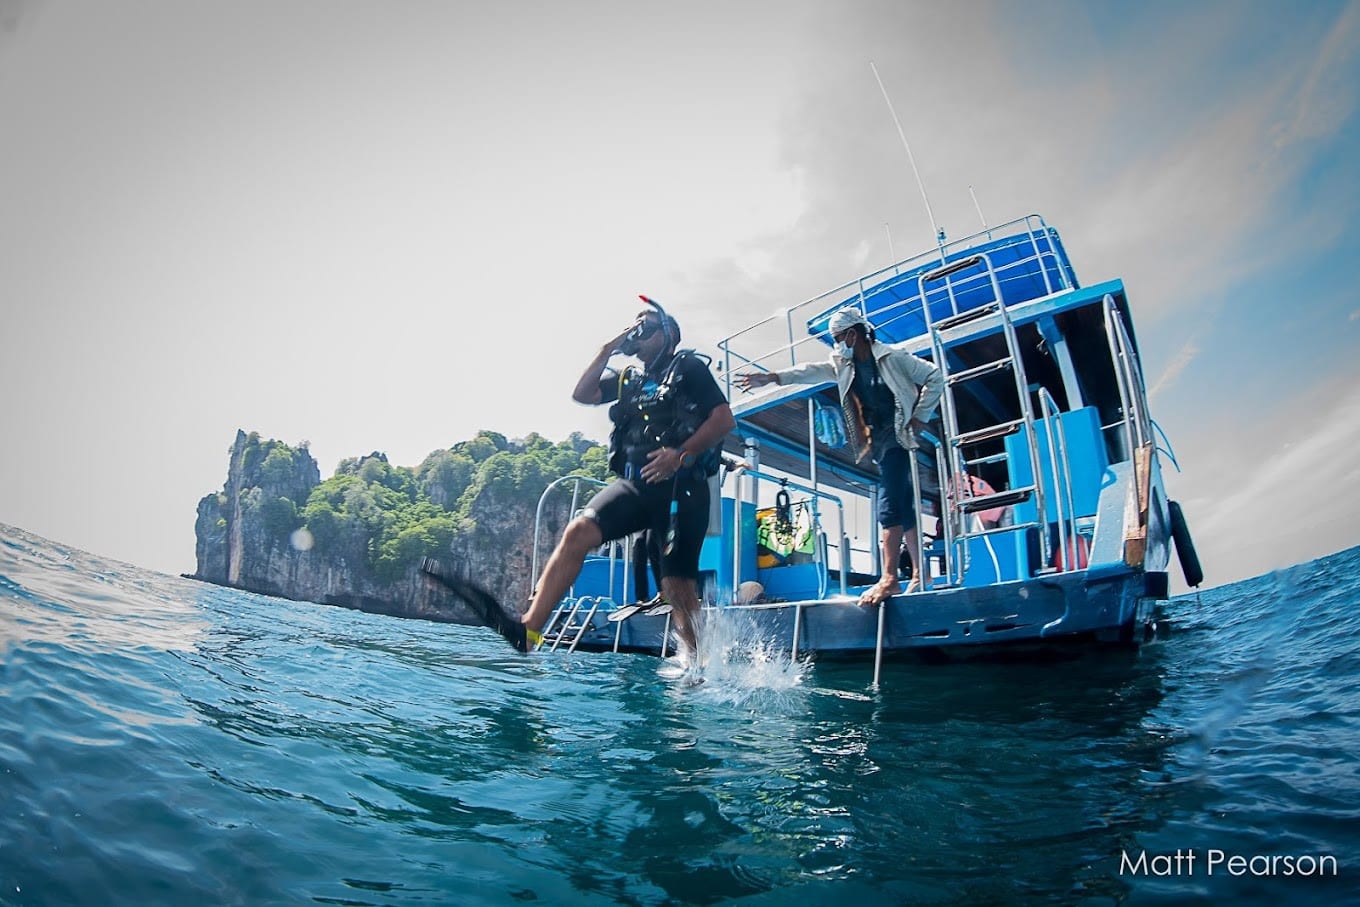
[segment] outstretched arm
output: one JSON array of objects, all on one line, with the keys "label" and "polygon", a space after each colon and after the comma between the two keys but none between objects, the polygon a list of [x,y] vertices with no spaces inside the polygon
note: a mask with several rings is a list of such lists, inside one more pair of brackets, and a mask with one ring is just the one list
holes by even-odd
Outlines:
[{"label": "outstretched arm", "polygon": [[741,389],[746,390],[772,383],[781,384],[814,384],[836,380],[836,367],[828,361],[806,363],[793,367],[766,372],[741,373],[734,377],[734,381]]}]

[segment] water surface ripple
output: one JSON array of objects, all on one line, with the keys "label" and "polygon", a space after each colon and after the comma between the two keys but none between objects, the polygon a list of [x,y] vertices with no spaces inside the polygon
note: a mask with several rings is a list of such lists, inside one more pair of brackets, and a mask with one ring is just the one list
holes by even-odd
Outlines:
[{"label": "water surface ripple", "polygon": [[[790,663],[728,629],[737,656],[692,689],[658,676],[658,661],[640,656],[516,655],[488,632],[273,599],[150,573],[0,526],[0,904],[497,904],[843,903],[1006,904],[1355,903],[1360,863],[1359,549],[1167,604],[1162,638],[1135,654],[1103,652],[1048,663],[887,664],[880,690],[870,689],[871,664]],[[1333,855],[1338,877],[1206,873],[1209,851],[1246,855]],[[1197,854],[1193,872],[1121,874],[1121,861],[1141,854]]]}]

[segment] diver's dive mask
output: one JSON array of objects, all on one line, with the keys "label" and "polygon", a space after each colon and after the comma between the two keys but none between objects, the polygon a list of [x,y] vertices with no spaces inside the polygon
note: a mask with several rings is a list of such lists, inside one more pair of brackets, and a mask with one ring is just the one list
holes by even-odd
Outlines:
[{"label": "diver's dive mask", "polygon": [[660,325],[654,321],[640,319],[626,336],[618,349],[619,353],[625,355],[633,355],[637,353],[639,343],[661,330]]}]

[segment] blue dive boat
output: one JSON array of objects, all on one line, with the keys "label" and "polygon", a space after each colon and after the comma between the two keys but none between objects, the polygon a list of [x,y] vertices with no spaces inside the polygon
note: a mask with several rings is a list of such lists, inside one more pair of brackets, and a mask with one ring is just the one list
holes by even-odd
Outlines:
[{"label": "blue dive boat", "polygon": [[[1118,278],[1086,287],[1079,283],[1057,232],[1035,214],[936,248],[796,305],[719,341],[717,368],[732,401],[738,429],[725,441],[724,471],[715,479],[714,511],[700,561],[705,606],[744,621],[767,643],[792,652],[872,657],[903,653],[964,654],[1081,642],[1137,645],[1151,632],[1154,604],[1168,595],[1168,565],[1174,543],[1188,586],[1203,578],[1180,508],[1167,499],[1161,470],[1165,438],[1151,419],[1126,289]],[[915,458],[923,584],[878,606],[860,607],[857,596],[878,578],[875,466],[857,462],[847,444],[835,385],[769,386],[749,395],[733,386],[734,373],[779,368],[828,357],[830,314],[846,305],[859,306],[880,340],[899,345],[941,367],[946,383],[933,433],[922,433]],[[620,621],[622,605],[649,596],[629,545],[616,545],[589,559],[577,584],[555,611],[546,629],[545,645],[587,650],[667,653],[670,617],[644,609]],[[566,476],[544,494],[550,495],[589,480]]]}]

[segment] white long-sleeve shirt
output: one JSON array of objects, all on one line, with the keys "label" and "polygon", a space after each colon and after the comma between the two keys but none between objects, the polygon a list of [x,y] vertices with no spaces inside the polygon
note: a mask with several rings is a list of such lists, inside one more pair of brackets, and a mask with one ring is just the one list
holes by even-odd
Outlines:
[{"label": "white long-sleeve shirt", "polygon": [[[894,423],[896,436],[902,446],[909,449],[914,446],[909,426],[912,419],[927,421],[934,410],[943,391],[943,379],[940,370],[933,364],[899,347],[872,341],[871,351],[882,379],[892,392],[896,402]],[[870,447],[868,429],[864,422],[861,404],[853,389],[855,371],[853,358],[846,358],[833,350],[828,361],[808,363],[774,371],[781,384],[814,384],[830,381],[837,383],[842,405],[850,434],[858,440],[857,460],[863,459]]]}]

